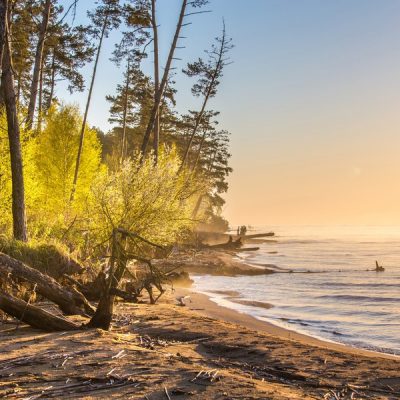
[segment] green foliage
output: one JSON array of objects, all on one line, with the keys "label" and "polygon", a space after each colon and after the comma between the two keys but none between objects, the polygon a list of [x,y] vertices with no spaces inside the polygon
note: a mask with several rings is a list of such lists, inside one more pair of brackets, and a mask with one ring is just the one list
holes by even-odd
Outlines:
[{"label": "green foliage", "polygon": [[[44,129],[36,138],[29,132],[21,130],[21,141],[24,164],[24,175],[28,225],[31,237],[50,237],[61,238],[73,221],[79,221],[85,218],[91,199],[91,183],[98,174],[105,173],[105,167],[100,165],[101,151],[101,146],[95,130],[86,128],[80,173],[74,202],[70,205],[69,196],[71,191],[76,157],[82,121],[77,106],[72,106],[63,105],[58,108],[52,106],[47,116]],[[11,204],[11,178],[10,161],[6,119],[3,112],[0,116],[0,155],[2,162],[0,166],[0,227],[3,233],[10,233],[12,225]]]},{"label": "green foliage", "polygon": [[36,174],[35,179],[38,189],[35,197],[34,212],[36,218],[35,227],[42,234],[51,227],[59,231],[65,230],[72,220],[80,219],[87,210],[87,206],[90,201],[91,192],[90,188],[95,176],[103,170],[100,165],[101,147],[95,130],[86,128],[78,182],[73,203],[70,203],[70,195],[72,188],[75,164],[79,143],[82,120],[77,106],[63,105],[58,108],[51,108],[45,121],[45,127],[37,139],[35,157]]},{"label": "green foliage", "polygon": [[191,216],[194,205],[197,199],[198,193],[204,190],[204,183],[189,174],[177,174],[180,164],[180,159],[176,153],[175,149],[161,148],[157,165],[154,164],[154,158],[148,157],[141,165],[141,159],[138,154],[131,160],[127,160],[120,169],[106,176],[101,176],[95,183],[93,187],[94,198],[93,223],[102,238],[106,239],[114,227],[121,227],[127,230],[136,232],[150,240],[163,244],[174,243],[177,239],[179,234],[192,227],[194,222]]}]

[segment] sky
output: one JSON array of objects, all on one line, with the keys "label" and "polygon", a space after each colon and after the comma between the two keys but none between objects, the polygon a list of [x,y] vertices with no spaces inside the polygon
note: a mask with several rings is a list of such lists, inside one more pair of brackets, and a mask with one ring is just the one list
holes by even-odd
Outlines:
[{"label": "sky", "polygon": [[[201,56],[221,30],[223,18],[235,45],[231,53],[232,64],[227,67],[217,97],[211,101],[210,108],[220,111],[220,127],[231,132],[232,173],[223,214],[232,224],[271,225],[400,225],[400,0],[212,0],[206,8],[213,12],[190,17],[192,24],[185,27],[183,40],[175,64],[178,111],[184,113],[189,109],[199,109],[199,101],[191,96],[190,89],[192,82],[180,73],[185,64]],[[88,122],[105,130],[109,129],[106,95],[115,93],[116,85],[122,81],[122,71],[108,60],[121,32],[113,32],[107,40],[101,58]],[[180,0],[158,0],[161,60],[165,59],[175,28]],[[86,92],[70,95],[60,86],[57,94],[83,106],[86,100]],[[94,4],[94,0],[81,0],[78,4],[76,23],[85,22],[85,11]],[[84,68],[84,76],[89,79],[92,66]],[[150,74],[152,54],[145,66]]]}]

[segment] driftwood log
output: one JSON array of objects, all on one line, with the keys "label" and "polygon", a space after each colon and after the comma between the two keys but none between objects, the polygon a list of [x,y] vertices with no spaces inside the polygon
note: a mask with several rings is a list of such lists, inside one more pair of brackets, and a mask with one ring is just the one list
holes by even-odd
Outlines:
[{"label": "driftwood log", "polygon": [[4,276],[10,275],[14,279],[18,279],[32,284],[36,284],[36,292],[59,306],[59,307],[65,314],[72,315],[81,314],[79,315],[93,314],[94,310],[85,297],[76,289],[69,290],[62,286],[54,279],[28,266],[22,262],[0,252],[0,274]]},{"label": "driftwood log", "polygon": [[241,237],[244,239],[251,239],[267,237],[271,237],[275,236],[275,233],[273,232],[266,232],[268,233],[263,233],[247,235],[247,234]]},{"label": "driftwood log", "polygon": [[243,244],[242,242],[242,238],[240,237],[236,240],[234,241],[231,235],[229,238],[228,242],[218,244],[214,245],[208,245],[204,247],[208,248],[213,249],[232,250],[241,248]]},{"label": "driftwood log", "polygon": [[26,323],[35,328],[50,332],[55,331],[67,331],[80,329],[80,326],[75,324],[72,322],[49,313],[39,308],[29,304],[22,300],[16,298],[0,290],[0,309],[21,321]]}]

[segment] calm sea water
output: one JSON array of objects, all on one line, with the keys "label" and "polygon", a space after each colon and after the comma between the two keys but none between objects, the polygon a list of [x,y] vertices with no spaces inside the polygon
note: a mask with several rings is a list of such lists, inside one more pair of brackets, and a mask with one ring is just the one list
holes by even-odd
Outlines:
[{"label": "calm sea water", "polygon": [[[333,228],[323,227],[272,227],[256,229],[262,231],[273,230],[277,233],[276,242],[262,243],[258,252],[245,253],[240,256],[245,262],[261,267],[266,264],[274,264],[278,273],[271,275],[252,277],[211,277],[207,276],[195,277],[195,289],[210,294],[213,300],[220,304],[287,328],[323,339],[388,353],[400,354],[400,227],[367,227],[359,228],[346,226]],[[240,299],[270,303],[273,307],[269,309],[237,304],[227,295],[212,293],[226,290],[238,292]],[[375,273],[375,259],[386,268],[384,272]]]}]

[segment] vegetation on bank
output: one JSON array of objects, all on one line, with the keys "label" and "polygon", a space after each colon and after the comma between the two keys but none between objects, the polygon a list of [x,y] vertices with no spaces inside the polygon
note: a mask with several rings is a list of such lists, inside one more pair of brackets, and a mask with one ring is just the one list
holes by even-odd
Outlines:
[{"label": "vegetation on bank", "polygon": [[[230,174],[228,145],[230,133],[217,129],[219,113],[209,108],[209,100],[216,95],[225,67],[229,62],[227,54],[232,46],[224,27],[221,35],[212,46],[205,59],[200,58],[183,69],[183,73],[194,79],[192,94],[201,99],[199,110],[191,110],[184,116],[175,111],[175,94],[172,73],[183,30],[191,15],[205,11],[206,0],[182,1],[176,32],[164,68],[159,58],[157,20],[157,5],[155,1],[139,0],[129,1],[101,0],[94,10],[88,10],[89,22],[86,26],[75,24],[76,0],[68,6],[57,1],[8,0],[1,9],[2,71],[0,133],[0,226],[3,233],[18,240],[58,240],[80,255],[88,256],[88,250],[110,237],[113,228],[120,227],[136,232],[162,244],[172,243],[201,223],[215,223],[224,228],[226,224],[220,216],[224,201],[221,196],[227,189],[226,177]],[[101,66],[98,55],[114,29],[123,32],[110,61],[121,67],[123,72],[115,94],[109,94],[111,131],[105,133],[91,127],[87,117],[97,73]],[[57,96],[59,81],[67,81],[70,91],[87,91],[87,103],[83,116],[76,106]],[[150,77],[142,70],[142,61],[152,53],[154,72]],[[89,81],[85,81],[80,69],[91,61],[93,68]],[[20,157],[16,156],[13,146],[20,149]],[[13,66],[9,71],[6,63]]]},{"label": "vegetation on bank", "polygon": [[[217,95],[232,45],[223,22],[222,31],[203,57],[189,63],[181,72],[193,80],[192,94],[199,99],[199,108],[180,115],[176,110],[174,81],[180,74],[171,72],[178,67],[177,52],[182,48],[183,32],[193,16],[208,12],[206,0],[182,0],[175,31],[165,64],[159,58],[159,35],[157,25],[157,2],[153,0],[99,0],[93,10],[88,10],[88,25],[77,25],[75,18],[79,1],[43,0],[6,0],[0,3],[0,52],[1,68],[0,107],[0,228],[0,309],[38,328],[55,330],[78,329],[75,324],[45,312],[30,303],[37,294],[52,301],[66,314],[77,313],[92,317],[86,326],[109,329],[115,296],[135,302],[145,289],[152,303],[164,292],[163,285],[173,273],[153,265],[152,259],[165,257],[172,250],[172,245],[189,237],[198,226],[213,225],[223,230],[228,224],[221,216],[229,172],[229,133],[218,128],[218,111],[210,109],[210,101]],[[121,33],[110,61],[122,69],[121,79],[114,93],[105,97],[110,106],[109,120],[113,128],[106,133],[92,126],[88,117],[98,72],[101,67],[100,54],[113,29]],[[87,100],[84,111],[57,95],[60,81],[66,82],[70,91],[81,91]],[[144,72],[143,60],[151,55],[154,72],[149,76]],[[91,63],[90,79],[84,79],[81,68]],[[86,298],[98,301],[97,310],[93,308]],[[128,273],[132,276],[128,284],[120,285]],[[85,272],[78,280],[71,276]]]}]

